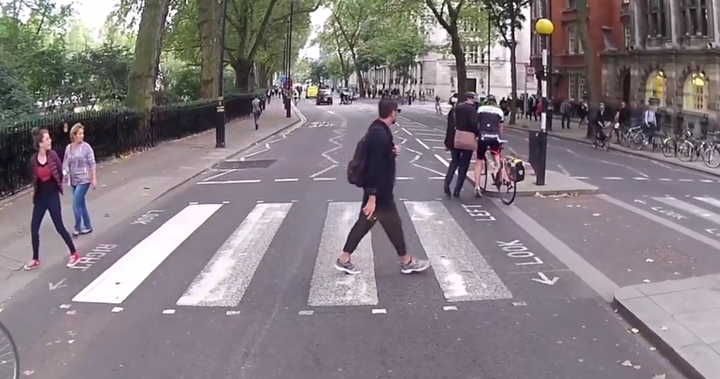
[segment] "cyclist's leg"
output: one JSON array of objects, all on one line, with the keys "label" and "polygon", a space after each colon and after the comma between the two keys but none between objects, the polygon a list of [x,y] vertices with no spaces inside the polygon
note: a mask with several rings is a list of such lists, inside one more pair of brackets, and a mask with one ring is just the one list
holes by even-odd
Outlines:
[{"label": "cyclist's leg", "polygon": [[496,140],[491,143],[490,147],[496,167],[498,167],[501,174],[501,181],[506,182],[510,181],[507,175],[507,171],[505,169],[502,165],[502,144]]},{"label": "cyclist's leg", "polygon": [[484,173],[484,163],[485,155],[487,151],[487,146],[486,142],[479,138],[478,144],[478,148],[476,156],[476,162],[474,167],[474,171],[475,187],[476,193],[479,193],[481,175]]}]

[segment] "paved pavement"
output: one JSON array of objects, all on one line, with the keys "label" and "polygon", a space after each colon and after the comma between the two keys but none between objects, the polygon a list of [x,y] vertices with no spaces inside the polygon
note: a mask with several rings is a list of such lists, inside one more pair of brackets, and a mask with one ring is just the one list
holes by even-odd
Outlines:
[{"label": "paved pavement", "polygon": [[[90,257],[79,268],[43,267],[38,277],[2,305],[1,318],[17,336],[28,375],[53,379],[85,377],[119,378],[145,377],[160,378],[357,378],[377,377],[537,379],[684,378],[641,333],[634,334],[611,302],[621,287],[714,274],[720,266],[720,225],[712,212],[719,202],[705,183],[673,180],[639,188],[641,181],[586,179],[603,193],[574,197],[555,196],[518,198],[513,206],[504,206],[494,199],[474,199],[466,188],[459,200],[442,197],[441,180],[447,157],[440,147],[444,127],[431,110],[404,108],[395,136],[401,147],[396,193],[410,253],[432,261],[434,267],[421,275],[400,276],[391,243],[378,227],[358,249],[354,259],[366,272],[354,278],[336,274],[331,267],[359,210],[360,191],[344,182],[344,169],[356,143],[374,117],[375,108],[370,104],[316,106],[304,100],[298,107],[308,122],[207,171],[92,238],[80,251]],[[702,174],[659,165],[615,152],[598,152],[576,143],[553,140],[551,160],[578,175],[628,169],[619,166],[627,160],[649,177],[664,175],[674,178]],[[523,134],[514,133],[508,146],[523,154]]]}]

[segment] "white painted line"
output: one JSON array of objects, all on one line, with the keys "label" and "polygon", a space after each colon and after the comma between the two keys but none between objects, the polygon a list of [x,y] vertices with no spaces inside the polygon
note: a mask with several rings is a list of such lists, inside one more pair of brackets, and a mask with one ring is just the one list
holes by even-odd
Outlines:
[{"label": "white painted line", "polygon": [[413,136],[413,134],[409,132],[406,128],[401,128],[402,130],[410,136]]},{"label": "white painted line", "polygon": [[429,180],[444,180],[445,178],[441,176],[437,176],[433,177],[429,177]]},{"label": "white painted line", "polygon": [[418,202],[406,201],[404,203],[416,232],[428,258],[431,262],[434,273],[447,301],[451,302],[508,299],[512,299],[512,294],[492,268],[486,261],[470,239],[441,202],[437,201]]},{"label": "white painted line", "polygon": [[433,146],[432,149],[437,150],[444,150],[447,149],[443,146]]},{"label": "white painted line", "polygon": [[347,275],[335,269],[335,262],[348,234],[358,218],[361,208],[361,202],[333,202],[328,204],[328,208],[317,257],[311,282],[308,301],[308,306],[347,306],[378,305],[378,297],[371,237],[370,232],[365,236],[352,255],[354,263],[364,271],[359,275]]},{"label": "white painted line", "polygon": [[292,203],[269,203],[265,204],[257,204],[232,234],[219,249],[177,302],[177,306],[218,307],[234,307],[238,306],[254,275],[256,270],[285,218],[292,207]]},{"label": "white painted line", "polygon": [[455,306],[443,306],[443,310],[446,311],[454,311],[459,309]]},{"label": "white painted line", "polygon": [[310,178],[314,178],[323,174],[329,171],[338,166],[338,164],[334,164],[330,166],[315,173],[311,175],[310,174]]},{"label": "white painted line", "polygon": [[650,180],[646,177],[634,177],[631,179],[638,181],[647,181]]},{"label": "white painted line", "polygon": [[569,171],[565,169],[562,165],[558,164],[557,165],[560,170],[561,170],[564,175],[569,176],[570,176],[570,175]]},{"label": "white painted line", "polygon": [[331,114],[335,114],[336,113],[330,110],[327,110],[327,112]]},{"label": "white painted line", "polygon": [[429,139],[427,138],[423,140],[426,142],[438,142],[443,143],[446,141],[442,139]]},{"label": "white painted line", "polygon": [[430,150],[430,147],[421,140],[417,138],[416,139],[416,140],[418,143],[419,144],[423,147],[428,150]]},{"label": "white painted line", "polygon": [[396,180],[401,181],[413,180],[415,178],[411,177],[396,177]]},{"label": "white painted line", "polygon": [[297,182],[300,180],[297,178],[284,178],[280,179],[275,179],[274,182]]},{"label": "white painted line", "polygon": [[588,177],[578,176],[572,176],[572,178],[581,180],[585,180],[589,179]]},{"label": "white painted line", "polygon": [[603,177],[603,179],[608,180],[623,180],[623,178],[621,177]]},{"label": "white painted line", "polygon": [[657,180],[662,181],[672,181],[672,179],[670,178],[660,178]]},{"label": "white painted line", "polygon": [[123,311],[123,308],[121,307],[115,307],[111,309],[111,312],[114,313],[118,313]]},{"label": "white painted line", "polygon": [[695,197],[693,198],[697,200],[718,208],[720,208],[720,200],[718,200],[712,197]]},{"label": "white painted line", "polygon": [[415,132],[415,136],[419,136],[436,137],[444,137],[444,134],[439,132],[433,133]]},{"label": "white painted line", "polygon": [[315,181],[336,181],[337,178],[324,178],[316,177],[312,179]]},{"label": "white painted line", "polygon": [[227,312],[226,310],[226,315],[229,316],[233,316],[240,315],[241,313],[241,311],[237,310],[228,310]]},{"label": "white painted line", "polygon": [[664,204],[672,207],[684,212],[694,214],[716,224],[720,225],[720,215],[706,210],[705,209],[672,197],[652,197],[653,200],[660,202]]},{"label": "white painted line", "polygon": [[214,181],[212,182],[206,181],[196,183],[202,185],[215,184],[244,184],[255,183],[259,183],[262,181],[259,179],[251,179],[249,180],[238,180],[218,181]]},{"label": "white painted line", "polygon": [[204,181],[211,181],[220,177],[236,171],[238,171],[234,169],[232,170],[228,170],[212,176],[203,180]]},{"label": "white painted line", "polygon": [[379,308],[377,309],[372,309],[372,314],[386,314],[387,312],[387,310],[383,308]]},{"label": "white painted line", "polygon": [[174,309],[167,309],[162,311],[162,314],[167,315],[171,315],[176,313],[176,310]]},{"label": "white painted line", "polygon": [[313,315],[314,313],[314,311],[312,310],[302,310],[298,312],[298,315],[305,316]]},{"label": "white painted line", "polygon": [[550,138],[553,140],[557,141],[561,141],[559,138],[551,136]]},{"label": "white painted line", "polygon": [[620,288],[618,285],[565,244],[537,222],[514,205],[506,206],[499,201],[492,200],[504,214],[510,217],[519,227],[527,233],[564,264],[569,269],[576,273],[585,283],[607,301],[612,302],[615,291]]},{"label": "white painted line", "polygon": [[713,183],[713,180],[703,179],[701,180],[700,181],[700,182],[707,183]]},{"label": "white painted line", "polygon": [[434,155],[445,167],[449,167],[449,162],[447,162],[444,158],[437,154],[434,154]]},{"label": "white painted line", "polygon": [[146,238],[136,245],[73,298],[72,302],[114,304],[121,304],[133,292],[189,237],[198,229],[214,214],[221,208],[223,204],[199,204],[197,205],[189,205],[161,226]]},{"label": "white painted line", "polygon": [[693,179],[679,179],[680,182],[693,182]]}]

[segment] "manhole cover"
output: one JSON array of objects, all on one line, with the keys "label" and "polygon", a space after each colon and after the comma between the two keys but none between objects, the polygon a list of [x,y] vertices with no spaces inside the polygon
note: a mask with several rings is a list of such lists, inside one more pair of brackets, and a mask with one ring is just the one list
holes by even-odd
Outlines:
[{"label": "manhole cover", "polygon": [[216,164],[213,168],[217,169],[228,170],[258,169],[264,169],[269,167],[278,160],[267,159],[265,160],[255,160],[237,161],[233,160],[223,161]]}]

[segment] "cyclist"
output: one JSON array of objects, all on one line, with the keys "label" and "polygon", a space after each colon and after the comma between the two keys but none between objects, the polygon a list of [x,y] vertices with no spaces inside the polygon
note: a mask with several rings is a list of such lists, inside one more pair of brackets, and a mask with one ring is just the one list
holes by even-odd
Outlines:
[{"label": "cyclist", "polygon": [[[477,157],[474,171],[475,173],[475,197],[481,197],[480,178],[484,170],[485,158],[488,148],[492,153],[495,167],[500,167],[500,156],[502,149],[502,145],[505,141],[500,138],[503,131],[503,126],[504,114],[502,110],[498,105],[495,96],[489,95],[484,99],[484,104],[478,107],[478,124],[479,132]],[[502,176],[501,181],[508,181],[505,170],[500,170]]]}]

